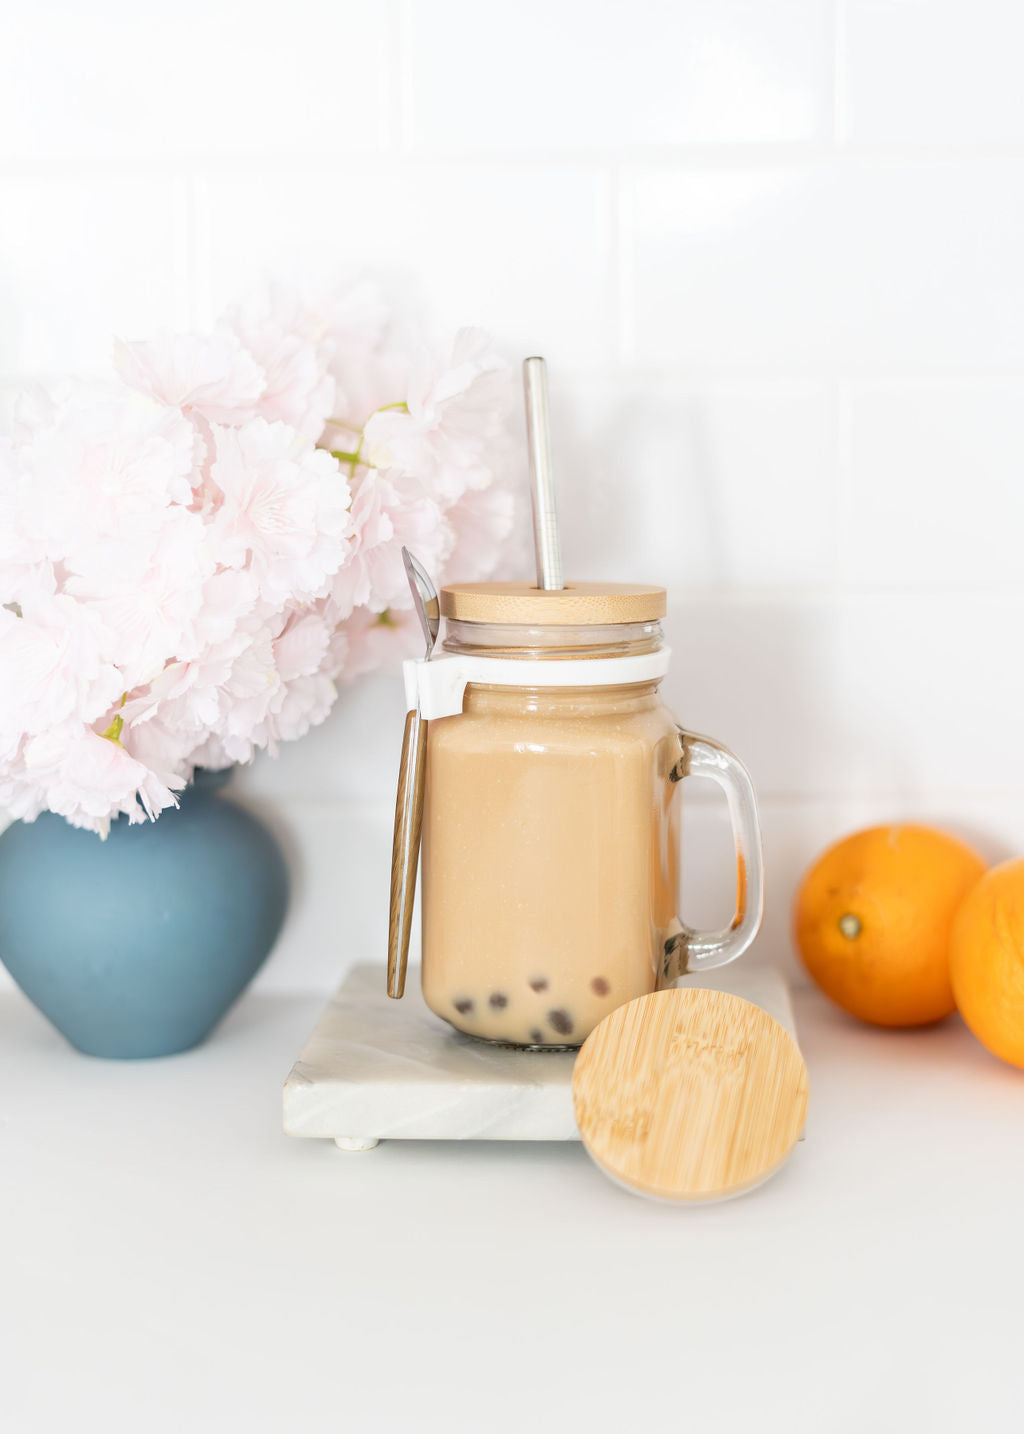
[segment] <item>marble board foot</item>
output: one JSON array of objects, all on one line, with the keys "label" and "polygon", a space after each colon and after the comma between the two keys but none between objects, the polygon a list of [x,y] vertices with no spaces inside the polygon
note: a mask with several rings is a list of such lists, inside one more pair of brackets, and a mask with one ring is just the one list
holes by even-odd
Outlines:
[{"label": "marble board foot", "polygon": [[[395,1002],[386,996],[384,965],[366,963],[352,967],[321,1016],[284,1086],[284,1130],[290,1136],[329,1139],[342,1151],[372,1150],[382,1139],[577,1141],[570,1078],[576,1052],[512,1050],[477,1041],[453,1030],[426,1008],[420,990],[418,970],[410,969],[404,999]],[[684,978],[681,983],[728,991],[760,1006],[796,1035],[786,981],[775,968],[741,962],[701,976]]]}]

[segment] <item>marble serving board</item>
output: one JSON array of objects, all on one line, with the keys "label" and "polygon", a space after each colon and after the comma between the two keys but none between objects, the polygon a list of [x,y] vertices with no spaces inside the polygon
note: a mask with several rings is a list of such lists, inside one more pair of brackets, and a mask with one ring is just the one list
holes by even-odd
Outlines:
[{"label": "marble serving board", "polygon": [[[331,1139],[344,1150],[372,1149],[382,1139],[457,1139],[559,1141],[579,1139],[573,1113],[571,1078],[576,1052],[523,1051],[477,1041],[454,1030],[428,1010],[421,995],[418,969],[410,969],[404,998],[395,1002],[385,994],[386,970],[381,964],[359,964],[352,968],[325,1009],[284,1086],[284,1130],[291,1136]],[[740,962],[699,977],[686,977],[679,983],[727,991],[759,1005],[795,1035],[788,988],[775,968]]]}]

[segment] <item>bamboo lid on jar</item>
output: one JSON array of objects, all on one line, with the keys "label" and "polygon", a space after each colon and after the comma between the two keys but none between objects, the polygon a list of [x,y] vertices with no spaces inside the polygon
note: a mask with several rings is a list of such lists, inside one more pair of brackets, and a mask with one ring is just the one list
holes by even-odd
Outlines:
[{"label": "bamboo lid on jar", "polygon": [[576,1120],[585,1148],[605,1174],[636,1193],[677,1203],[721,1200],[754,1188],[781,1167],[797,1142],[804,1124],[808,1091],[807,1070],[790,1032],[759,1007],[730,993],[686,986],[637,998],[608,1015],[585,1040],[573,1068],[573,1095]]},{"label": "bamboo lid on jar", "polygon": [[529,626],[582,626],[659,621],[666,614],[666,589],[650,584],[577,582],[556,590],[544,590],[525,581],[450,584],[441,588],[441,612],[446,618],[471,622],[515,624]]}]

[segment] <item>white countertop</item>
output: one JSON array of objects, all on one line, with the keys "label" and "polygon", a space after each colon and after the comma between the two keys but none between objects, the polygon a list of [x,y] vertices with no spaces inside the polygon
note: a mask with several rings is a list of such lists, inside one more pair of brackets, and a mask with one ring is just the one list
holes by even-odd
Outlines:
[{"label": "white countertop", "polygon": [[1017,1427],[1024,1385],[1024,1077],[988,1057],[956,1020],[922,1034],[888,1034],[854,1026],[810,990],[796,991],[797,1031],[812,1077],[808,1137],[779,1176],[745,1199],[698,1209],[672,1209],[634,1198],[602,1178],[579,1145],[386,1143],[370,1153],[342,1154],[330,1142],[290,1140],[281,1133],[281,1085],[325,998],[249,994],[204,1049],[164,1061],[124,1065],[78,1057],[16,993],[0,998],[0,1425],[14,1434],[278,1433],[326,1429],[355,1434],[583,1427],[593,1430],[813,1430],[817,1434],[936,1431]]}]

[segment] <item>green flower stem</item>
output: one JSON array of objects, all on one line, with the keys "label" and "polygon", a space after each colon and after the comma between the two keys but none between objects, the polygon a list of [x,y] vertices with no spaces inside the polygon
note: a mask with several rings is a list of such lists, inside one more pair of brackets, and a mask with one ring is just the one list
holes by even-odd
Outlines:
[{"label": "green flower stem", "polygon": [[[102,738],[120,746],[120,738],[123,728],[123,717],[119,711],[106,730],[100,734]],[[123,692],[119,707],[124,708],[127,697],[127,692]]]},{"label": "green flower stem", "polygon": [[[349,431],[358,431],[358,442],[355,450],[330,449],[331,455],[339,461],[348,463],[350,471],[349,477],[354,477],[356,467],[362,462],[361,455],[365,438],[365,426],[371,419],[367,419],[362,428]],[[399,401],[394,403],[383,405],[371,414],[370,418],[381,412],[394,411],[409,412],[407,401]],[[341,419],[332,418],[327,421],[329,426],[348,428],[347,424]],[[375,466],[369,464],[365,466]]]}]

